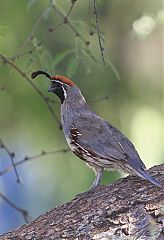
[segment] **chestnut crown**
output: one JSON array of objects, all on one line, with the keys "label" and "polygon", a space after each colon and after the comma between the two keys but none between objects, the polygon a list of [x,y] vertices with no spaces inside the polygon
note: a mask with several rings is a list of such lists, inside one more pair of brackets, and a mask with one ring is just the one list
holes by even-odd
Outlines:
[{"label": "chestnut crown", "polygon": [[34,72],[31,74],[31,78],[33,79],[37,77],[39,75],[44,75],[51,80],[51,85],[49,89],[48,90],[49,92],[53,92],[54,93],[60,98],[62,104],[63,102],[66,98],[67,97],[66,86],[71,88],[71,87],[75,86],[74,82],[68,78],[64,76],[60,75],[51,76],[47,73],[43,71],[39,70],[39,71]]}]

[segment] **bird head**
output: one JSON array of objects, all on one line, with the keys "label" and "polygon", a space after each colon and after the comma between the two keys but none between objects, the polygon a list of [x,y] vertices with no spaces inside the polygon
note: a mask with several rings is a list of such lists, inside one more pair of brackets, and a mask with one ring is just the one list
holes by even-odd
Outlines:
[{"label": "bird head", "polygon": [[67,94],[70,89],[75,86],[74,82],[68,78],[64,76],[60,75],[51,76],[47,73],[43,71],[35,71],[37,72],[33,72],[31,76],[33,79],[39,75],[43,74],[44,75],[51,80],[51,85],[48,90],[49,92],[53,92],[54,93],[60,98],[62,104],[67,98]]}]

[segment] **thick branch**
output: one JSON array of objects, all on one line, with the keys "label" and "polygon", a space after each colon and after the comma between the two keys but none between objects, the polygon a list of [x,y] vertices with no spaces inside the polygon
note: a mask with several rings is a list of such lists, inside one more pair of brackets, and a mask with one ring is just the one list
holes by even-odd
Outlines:
[{"label": "thick branch", "polygon": [[[146,181],[139,178],[130,176],[125,178],[107,186],[100,186],[93,191],[80,194],[75,199],[68,203],[58,207],[42,215],[29,224],[24,225],[16,230],[0,237],[0,240],[5,240],[9,239],[14,240],[29,240],[70,239],[121,239],[142,239],[147,240],[164,239],[164,191],[154,186]],[[164,164],[156,166],[148,171],[159,180],[164,187]]]}]

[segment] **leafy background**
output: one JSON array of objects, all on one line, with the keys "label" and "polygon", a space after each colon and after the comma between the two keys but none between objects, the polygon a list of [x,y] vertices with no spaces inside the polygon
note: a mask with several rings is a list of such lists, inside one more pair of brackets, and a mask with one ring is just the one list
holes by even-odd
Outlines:
[{"label": "leafy background", "polygon": [[[162,52],[163,48],[162,29],[164,22],[164,10],[162,5],[163,1],[157,0],[124,0],[97,1],[97,9],[102,43],[104,48],[105,66],[103,64],[98,41],[94,12],[93,1],[90,1],[90,12],[88,1],[84,0],[71,1],[19,0],[6,0],[0,2],[0,52],[1,56],[0,71],[0,137],[11,152],[15,153],[15,162],[42,152],[43,156],[29,160],[21,164],[17,168],[22,184],[17,183],[14,170],[4,174],[0,174],[0,193],[19,207],[27,210],[31,218],[35,218],[42,213],[58,205],[71,200],[77,194],[87,190],[94,180],[94,173],[81,161],[70,152],[47,154],[41,151],[51,151],[68,148],[62,132],[59,128],[59,124],[53,118],[46,105],[38,94],[13,65],[8,64],[1,55],[15,64],[29,79],[32,71],[41,69],[53,74],[62,74],[72,78],[81,89],[84,96],[90,104],[91,109],[118,128],[131,139],[148,168],[163,161],[163,146],[164,122],[162,114],[163,89],[162,78]],[[25,222],[19,211],[9,205],[4,199],[0,197],[0,234],[19,226]],[[33,82],[44,95],[51,98],[56,103],[50,103],[56,115],[60,120],[60,105],[57,97],[48,93],[49,82],[42,77]],[[7,167],[11,165],[10,159],[4,148],[0,148],[0,173]],[[102,184],[108,184],[124,175],[117,172],[104,173]],[[62,23],[70,8],[74,4],[69,15],[69,22]],[[70,26],[70,22],[74,30]]]}]

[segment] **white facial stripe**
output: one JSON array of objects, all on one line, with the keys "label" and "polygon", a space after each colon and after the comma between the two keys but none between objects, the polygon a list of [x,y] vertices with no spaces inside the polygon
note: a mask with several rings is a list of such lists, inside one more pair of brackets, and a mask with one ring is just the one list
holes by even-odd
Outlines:
[{"label": "white facial stripe", "polygon": [[[65,85],[63,84],[67,85],[69,84],[66,84],[60,81],[56,80],[51,80],[51,82],[57,82],[61,84],[61,85]],[[61,86],[63,90],[64,94],[64,98],[66,99],[67,95],[66,91],[63,86]]]},{"label": "white facial stripe", "polygon": [[60,81],[56,80],[51,80],[51,82],[57,82],[63,85],[64,83]]},{"label": "white facial stripe", "polygon": [[66,91],[63,86],[62,87],[64,93],[64,97],[66,100],[67,97],[67,95]]}]

